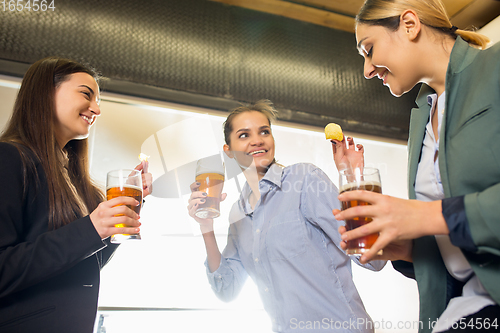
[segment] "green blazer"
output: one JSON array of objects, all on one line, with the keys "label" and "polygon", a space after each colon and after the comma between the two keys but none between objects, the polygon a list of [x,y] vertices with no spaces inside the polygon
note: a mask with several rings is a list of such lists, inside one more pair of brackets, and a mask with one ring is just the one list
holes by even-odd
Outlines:
[{"label": "green blazer", "polygon": [[[446,90],[445,113],[441,125],[439,153],[439,166],[445,198],[464,196],[465,211],[473,241],[477,248],[475,252],[462,251],[481,282],[494,300],[500,303],[500,43],[482,51],[469,46],[465,41],[458,37],[451,54],[446,76]],[[447,306],[447,271],[433,235],[415,239],[413,251],[413,266],[420,297],[420,320],[424,323],[420,332],[429,332],[433,329],[430,324],[440,316]],[[416,100],[418,107],[412,110],[408,145],[409,149],[408,178],[409,198],[415,199],[415,181],[426,125],[429,119],[430,108],[426,96],[434,91],[424,83]]]}]

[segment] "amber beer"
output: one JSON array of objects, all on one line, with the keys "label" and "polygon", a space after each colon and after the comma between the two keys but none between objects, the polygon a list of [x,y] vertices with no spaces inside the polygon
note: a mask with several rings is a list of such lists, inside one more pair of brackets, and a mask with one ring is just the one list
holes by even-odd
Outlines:
[{"label": "amber beer", "polygon": [[[339,171],[339,185],[340,193],[351,191],[362,190],[382,193],[380,174],[379,170],[376,168],[362,166],[362,167],[344,169]],[[346,252],[349,255],[360,255],[368,251],[376,241],[378,238],[378,234],[373,234],[363,237],[348,241]],[[345,225],[347,232],[373,221],[368,217],[356,217],[354,218],[345,220],[346,225]],[[342,211],[352,207],[369,205],[369,203],[356,200],[342,201]],[[382,254],[382,250],[380,250],[378,254]]]},{"label": "amber beer", "polygon": [[201,173],[195,177],[196,182],[200,183],[199,191],[207,193],[206,201],[202,204],[199,205],[197,211],[196,209],[195,215],[200,218],[214,218],[220,216],[220,197],[222,192],[224,180],[224,175],[217,173],[210,172],[208,173]]},{"label": "amber beer", "polygon": [[[138,187],[130,185],[125,185],[127,186],[119,187],[120,186],[108,188],[106,191],[106,197],[108,201],[114,198],[124,196],[131,197],[135,199],[140,203],[142,203],[142,189]],[[129,240],[134,239],[138,240],[141,239],[140,234],[136,234],[132,235],[128,234],[117,234],[113,235],[111,241],[114,243],[120,243],[125,240]],[[141,204],[137,206],[125,205],[138,214],[140,214]],[[123,224],[116,224],[115,227],[129,227]]]},{"label": "amber beer", "polygon": [[[137,200],[140,204],[137,206],[126,205],[138,214],[140,213],[143,193],[142,192],[142,175],[140,171],[128,169],[120,169],[107,172],[106,189],[106,194],[107,200],[122,196],[131,197]],[[111,237],[111,243],[121,243],[122,241],[133,240],[140,240],[141,238],[140,234],[116,234]],[[129,227],[123,224],[116,224],[115,227]]]},{"label": "amber beer", "polygon": [[[346,253],[351,255],[354,254],[362,254],[368,250],[375,242],[378,238],[378,234],[373,234],[348,241]],[[358,183],[348,184],[342,189],[340,193],[349,192],[347,191],[363,190],[382,193],[381,184],[379,183],[366,181],[362,181]],[[347,232],[373,221],[368,217],[356,217],[352,219],[345,220]],[[370,205],[367,202],[355,200],[342,202],[342,210],[344,210],[352,207]]]}]

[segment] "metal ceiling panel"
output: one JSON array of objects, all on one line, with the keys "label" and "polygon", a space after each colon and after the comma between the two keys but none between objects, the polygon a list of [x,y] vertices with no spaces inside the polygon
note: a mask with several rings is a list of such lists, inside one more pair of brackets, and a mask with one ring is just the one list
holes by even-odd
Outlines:
[{"label": "metal ceiling panel", "polygon": [[0,73],[22,75],[27,65],[43,57],[57,55],[92,64],[109,79],[103,90],[224,110],[241,103],[247,103],[266,98],[274,102],[283,120],[324,127],[329,122],[338,122],[344,130],[399,139],[407,139],[410,109],[414,104],[416,89],[401,98],[392,97],[379,80],[366,80],[363,76],[363,58],[358,55],[353,34],[269,14],[202,0],[153,0],[143,1],[125,0],[119,1],[74,0],[56,3],[56,11],[0,11]]}]

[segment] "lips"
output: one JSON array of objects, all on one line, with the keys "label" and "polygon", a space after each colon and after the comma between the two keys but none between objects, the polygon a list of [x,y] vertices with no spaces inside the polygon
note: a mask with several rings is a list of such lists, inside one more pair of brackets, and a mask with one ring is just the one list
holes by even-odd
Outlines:
[{"label": "lips", "polygon": [[386,83],[386,79],[389,72],[388,70],[387,70],[383,72],[382,76],[379,76],[380,79],[383,80],[383,84],[385,85]]},{"label": "lips", "polygon": [[260,150],[256,150],[248,153],[248,155],[254,156],[267,153],[267,150],[262,149]]},{"label": "lips", "polygon": [[80,113],[80,117],[90,125],[92,125],[94,118],[95,117],[89,117],[85,115],[81,114]]}]

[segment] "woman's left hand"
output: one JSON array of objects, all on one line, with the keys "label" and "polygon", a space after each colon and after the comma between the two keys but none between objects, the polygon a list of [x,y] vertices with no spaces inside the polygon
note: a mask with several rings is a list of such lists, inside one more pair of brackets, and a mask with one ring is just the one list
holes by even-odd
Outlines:
[{"label": "woman's left hand", "polygon": [[343,241],[351,240],[374,233],[379,233],[379,237],[370,250],[360,258],[360,262],[365,263],[374,259],[379,259],[375,256],[380,250],[385,248],[390,244],[397,244],[405,240],[410,240],[427,235],[449,234],[447,225],[442,215],[441,206],[441,201],[426,202],[414,200],[409,200],[401,199],[368,191],[350,191],[342,194],[338,197],[340,201],[358,200],[370,203],[370,205],[353,207],[343,211],[335,210],[333,212],[337,220],[343,220],[350,219],[361,216],[372,218],[372,222],[350,231],[343,233],[341,237]]},{"label": "woman's left hand", "polygon": [[153,188],[152,187],[152,183],[153,179],[152,174],[148,172],[149,161],[142,161],[140,164],[135,167],[135,170],[141,171],[142,175],[143,193],[143,199],[147,196],[152,193]]}]

